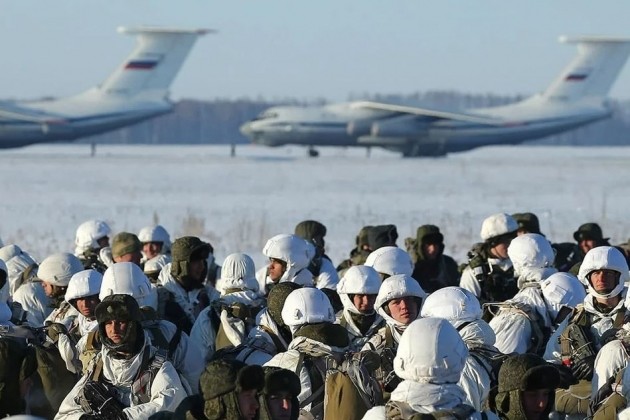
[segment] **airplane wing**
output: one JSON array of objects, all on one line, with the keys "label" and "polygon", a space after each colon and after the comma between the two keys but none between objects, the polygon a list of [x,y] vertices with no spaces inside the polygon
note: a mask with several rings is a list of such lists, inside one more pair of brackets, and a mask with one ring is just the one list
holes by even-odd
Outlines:
[{"label": "airplane wing", "polygon": [[367,101],[358,101],[351,104],[351,108],[365,108],[421,116],[430,117],[438,119],[444,119],[461,121],[487,125],[493,125],[500,126],[505,124],[505,121],[489,117],[479,116],[472,114],[458,113],[406,106],[389,104]]}]

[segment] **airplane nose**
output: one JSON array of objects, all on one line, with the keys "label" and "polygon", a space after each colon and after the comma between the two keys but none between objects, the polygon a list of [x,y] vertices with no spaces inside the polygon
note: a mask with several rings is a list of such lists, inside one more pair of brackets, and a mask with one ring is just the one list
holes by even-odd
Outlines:
[{"label": "airplane nose", "polygon": [[248,137],[251,137],[253,133],[253,132],[250,121],[246,123],[242,124],[239,129],[240,132],[244,135]]}]

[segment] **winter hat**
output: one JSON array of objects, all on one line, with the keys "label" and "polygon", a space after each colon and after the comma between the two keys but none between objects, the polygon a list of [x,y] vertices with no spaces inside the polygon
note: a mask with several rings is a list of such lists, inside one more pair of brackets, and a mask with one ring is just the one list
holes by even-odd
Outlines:
[{"label": "winter hat", "polygon": [[370,230],[374,228],[373,227],[368,225],[361,228],[356,238],[356,244],[359,249],[360,249],[364,246],[369,245],[369,243],[368,238]]},{"label": "winter hat", "polygon": [[102,301],[97,306],[95,311],[97,320],[99,325],[114,320],[131,322],[135,321],[140,323],[143,319],[143,315],[137,302],[132,296],[124,294],[116,294],[104,297]]},{"label": "winter hat", "polygon": [[311,220],[306,220],[301,222],[296,225],[294,234],[306,240],[311,241],[316,238],[322,238],[326,235],[327,231],[326,227],[321,223],[317,221]]},{"label": "winter hat", "polygon": [[596,223],[585,223],[580,226],[577,231],[574,232],[573,236],[576,241],[579,242],[583,240],[594,240],[599,242],[606,241],[610,238],[604,238],[601,227]]},{"label": "winter hat", "polygon": [[206,260],[211,252],[211,248],[210,244],[203,242],[198,237],[186,236],[177,239],[173,242],[171,252],[172,258],[171,273],[176,277],[180,277],[187,276],[189,264],[192,259],[201,259]]},{"label": "winter hat", "polygon": [[[534,354],[519,354],[507,358],[501,365],[498,376],[498,391],[495,399],[497,412],[504,418],[519,420],[526,418],[521,399],[521,391],[544,389],[550,390],[546,412],[547,416],[555,404],[555,389],[559,386],[560,379],[558,370],[539,356]],[[546,415],[541,415],[541,418],[546,418]]]},{"label": "winter hat", "polygon": [[387,225],[381,225],[373,226],[368,232],[368,242],[370,249],[375,250],[382,247],[387,246],[395,246],[398,235],[396,226],[392,224]]},{"label": "winter hat", "polygon": [[297,398],[301,391],[301,384],[299,378],[295,372],[284,368],[269,366],[271,367],[264,367],[265,379],[265,384],[262,392],[266,395],[273,395],[282,392],[289,392],[293,397]]},{"label": "winter hat", "polygon": [[438,226],[432,225],[423,225],[418,227],[416,235],[417,243],[417,247],[420,248],[424,244],[434,243],[435,244],[443,244],[444,239],[443,235],[440,231]]},{"label": "winter hat", "polygon": [[132,233],[126,232],[120,232],[113,237],[112,242],[111,248],[112,252],[112,257],[117,258],[127,254],[141,252],[142,248],[142,244],[136,235]]},{"label": "winter hat", "polygon": [[63,287],[67,287],[72,276],[84,269],[83,265],[77,257],[69,253],[57,253],[49,256],[43,260],[38,269],[37,274],[38,278],[55,286]]},{"label": "winter hat", "polygon": [[299,284],[291,282],[283,282],[275,285],[270,291],[267,298],[267,310],[273,321],[280,326],[285,326],[284,322],[282,318],[282,309],[289,294],[295,290],[301,287]]},{"label": "winter hat", "polygon": [[525,230],[528,233],[532,233],[541,234],[540,230],[539,221],[538,217],[534,213],[528,212],[523,213],[518,213],[512,214],[512,218],[517,222],[519,229]]}]

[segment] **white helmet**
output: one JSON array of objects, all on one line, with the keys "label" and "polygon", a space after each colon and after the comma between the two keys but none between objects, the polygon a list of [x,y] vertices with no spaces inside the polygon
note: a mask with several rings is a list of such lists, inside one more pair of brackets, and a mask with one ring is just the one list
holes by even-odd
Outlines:
[{"label": "white helmet", "polygon": [[143,244],[149,242],[160,242],[163,244],[161,253],[167,253],[171,248],[171,242],[169,234],[163,226],[159,225],[151,226],[144,227],[140,230],[138,234],[138,238]]},{"label": "white helmet", "polygon": [[316,288],[301,288],[291,292],[287,297],[281,312],[282,319],[285,324],[291,328],[293,332],[300,326],[306,324],[312,324],[325,322],[334,323],[336,320],[335,314],[329,299],[322,291]]},{"label": "white helmet", "polygon": [[514,270],[516,275],[520,275],[521,271],[526,268],[544,268],[553,266],[555,257],[555,253],[549,241],[542,235],[533,233],[529,233],[518,236],[512,240],[508,248],[508,255],[513,264]]},{"label": "white helmet", "polygon": [[399,343],[396,356],[394,360],[394,370],[400,378],[416,382],[437,384],[452,383],[458,383],[469,353],[466,345],[455,328],[446,320],[438,318],[422,318],[412,322],[403,333]]},{"label": "white helmet", "polygon": [[37,273],[37,277],[43,281],[59,287],[67,287],[72,276],[77,273],[84,270],[83,264],[81,262],[77,257],[69,253],[57,253],[46,257],[39,266]]},{"label": "white helmet", "polygon": [[[578,278],[588,289],[589,293],[596,297],[607,298],[619,295],[624,290],[624,285],[629,279],[629,269],[625,258],[621,252],[614,247],[606,246],[599,246],[588,251],[584,258],[579,269]],[[594,271],[603,269],[612,270],[620,273],[619,282],[611,292],[603,294],[597,292],[593,289],[589,280],[590,274]]]},{"label": "white helmet", "polygon": [[247,255],[243,253],[234,253],[227,256],[222,264],[220,284],[222,289],[222,293],[229,289],[244,289],[256,292],[260,289],[255,276],[256,272],[254,261]]},{"label": "white helmet", "polygon": [[124,294],[131,295],[138,303],[140,307],[147,306],[157,309],[157,292],[152,286],[149,280],[140,268],[135,263],[129,262],[119,262],[108,268],[104,273],[99,298],[101,301],[107,296],[115,294]]},{"label": "white helmet", "polygon": [[9,294],[13,295],[17,289],[21,286],[23,280],[27,280],[21,278],[25,270],[36,263],[34,259],[27,253],[21,250],[19,246],[11,244],[0,248],[0,258],[5,262],[7,270],[9,286]]},{"label": "white helmet", "polygon": [[356,308],[349,295],[357,294],[374,295],[378,294],[381,284],[381,280],[377,271],[371,267],[362,265],[352,266],[348,269],[340,280],[337,286],[337,292],[345,309],[351,312],[359,314],[360,313]]},{"label": "white helmet", "polygon": [[98,295],[100,291],[103,277],[98,271],[89,269],[91,270],[84,270],[77,273],[72,276],[68,285],[65,296],[65,301],[69,302],[75,299],[84,298],[89,296]]},{"label": "white helmet", "polygon": [[428,296],[423,304],[421,314],[422,317],[432,317],[445,319],[449,322],[456,328],[468,323],[481,319],[482,313],[482,309],[479,301],[475,295],[468,290],[458,287],[450,286],[438,290]]},{"label": "white helmet", "polygon": [[518,224],[513,217],[505,213],[498,213],[488,217],[483,221],[480,233],[481,238],[484,242],[490,239],[509,233],[516,232],[518,229]]},{"label": "white helmet", "polygon": [[545,302],[545,304],[552,320],[556,318],[559,312],[563,306],[574,308],[579,304],[583,302],[586,297],[586,292],[581,282],[572,274],[564,272],[559,272],[550,276],[541,282],[541,289]]},{"label": "white helmet", "polygon": [[367,258],[365,264],[367,266],[373,267],[376,271],[390,276],[394,275],[403,274],[409,276],[413,273],[414,265],[409,254],[400,248],[393,246],[385,246],[387,247],[382,247],[370,253]]},{"label": "white helmet", "polygon": [[400,274],[389,277],[383,281],[379,290],[375,303],[375,307],[380,315],[388,322],[403,327],[404,325],[390,316],[383,307],[385,304],[391,300],[410,296],[418,298],[422,301],[418,305],[418,316],[420,316],[422,305],[427,295],[416,280],[407,275]]},{"label": "white helmet", "polygon": [[75,254],[80,255],[84,252],[90,249],[99,249],[100,247],[96,241],[111,234],[111,229],[107,223],[101,220],[88,220],[80,225],[77,229],[75,237]]},{"label": "white helmet", "polygon": [[309,265],[311,260],[315,255],[315,250],[314,246],[305,240],[293,234],[279,234],[269,239],[266,243],[262,252],[266,257],[280,260],[286,262],[287,266],[285,271],[279,282],[291,280],[300,270],[305,268]]}]

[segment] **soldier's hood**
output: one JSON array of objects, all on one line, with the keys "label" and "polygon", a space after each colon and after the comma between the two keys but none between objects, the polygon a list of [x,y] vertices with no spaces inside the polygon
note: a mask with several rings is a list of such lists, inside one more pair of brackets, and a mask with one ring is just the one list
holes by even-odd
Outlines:
[{"label": "soldier's hood", "polygon": [[457,384],[442,384],[438,385],[429,383],[420,383],[408,380],[403,380],[391,394],[390,401],[400,401],[409,404],[414,411],[421,413],[428,413],[439,410],[452,408],[462,403],[465,399],[465,394],[461,387]]},{"label": "soldier's hood", "polygon": [[[144,342],[140,350],[129,359],[121,359],[115,357],[112,350],[104,346],[101,355],[103,362],[103,373],[108,380],[111,381],[114,386],[130,386],[136,377],[141,365],[146,346],[150,346],[150,340],[145,332],[143,332]],[[152,347],[150,357],[155,350]]]},{"label": "soldier's hood", "polygon": [[[585,298],[583,304],[586,311],[596,315],[600,318],[603,314],[594,306],[595,297],[590,293],[588,293]],[[609,316],[620,311],[624,306],[624,302],[627,294],[628,288],[624,288],[620,294],[621,298],[619,303],[615,307],[614,309],[605,315]]]},{"label": "soldier's hood", "polygon": [[496,340],[496,336],[494,331],[486,321],[480,319],[471,322],[459,330],[460,335],[469,348],[473,348],[483,346],[494,346]]}]

